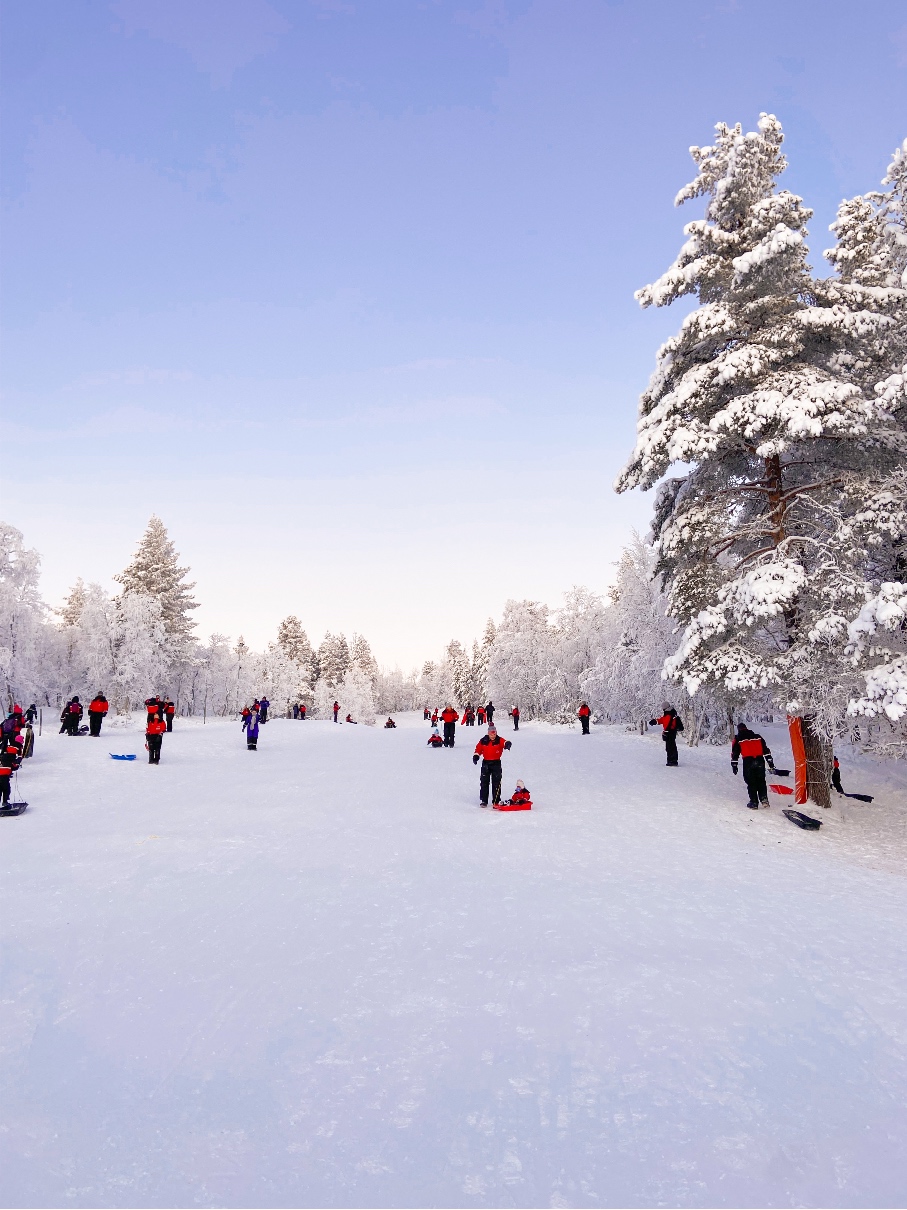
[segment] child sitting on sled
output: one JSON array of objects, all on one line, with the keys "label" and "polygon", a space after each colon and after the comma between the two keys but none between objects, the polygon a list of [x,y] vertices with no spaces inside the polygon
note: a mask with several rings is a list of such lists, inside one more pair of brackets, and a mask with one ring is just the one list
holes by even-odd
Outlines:
[{"label": "child sitting on sled", "polygon": [[434,748],[443,747],[444,742],[436,724],[434,725],[428,740],[428,745]]},{"label": "child sitting on sled", "polygon": [[516,782],[516,788],[510,798],[501,803],[499,809],[515,808],[520,809],[531,809],[532,805],[531,797],[530,793],[521,779]]}]

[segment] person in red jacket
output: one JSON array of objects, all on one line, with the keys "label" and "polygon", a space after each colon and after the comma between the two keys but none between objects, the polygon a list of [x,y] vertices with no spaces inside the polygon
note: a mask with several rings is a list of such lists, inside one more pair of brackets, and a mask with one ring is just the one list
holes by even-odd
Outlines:
[{"label": "person in red jacket", "polygon": [[148,721],[146,725],[146,747],[149,753],[149,763],[158,765],[160,761],[163,735],[166,731],[166,723],[155,714]]},{"label": "person in red jacket", "polygon": [[175,704],[171,699],[167,699],[163,705],[163,713],[166,724],[166,728],[167,732],[172,732],[175,712]]},{"label": "person in red jacket", "polygon": [[472,763],[478,764],[480,757],[482,761],[480,773],[480,807],[488,807],[489,781],[491,786],[493,804],[500,803],[502,774],[501,755],[512,747],[511,741],[500,738],[493,724],[489,724],[488,733],[477,743]]},{"label": "person in red jacket", "polygon": [[443,743],[445,747],[453,748],[455,745],[455,732],[456,724],[459,720],[459,715],[455,709],[448,703],[440,715],[443,725]]},{"label": "person in red jacket", "polygon": [[511,719],[512,717],[514,731],[518,731],[520,718],[520,710],[515,704],[510,712]]},{"label": "person in red jacket", "polygon": [[0,741],[0,807],[6,809],[9,805],[12,776],[17,771],[21,764],[22,754],[22,743],[18,736],[12,735],[3,735]]},{"label": "person in red jacket", "polygon": [[677,734],[683,731],[683,725],[675,709],[666,703],[663,707],[663,715],[649,722],[650,726],[662,725],[662,736],[666,749],[666,767],[678,767]]},{"label": "person in red jacket", "polygon": [[591,712],[587,703],[583,702],[578,711],[578,716],[580,720],[582,729],[582,734],[586,735],[590,734],[590,722]]},{"label": "person in red jacket", "polygon": [[338,724],[338,716],[340,707],[339,702],[335,700],[332,707],[333,717],[333,722]]},{"label": "person in red jacket", "polygon": [[769,805],[766,782],[766,764],[774,772],[773,758],[769,748],[763,737],[749,729],[745,724],[741,723],[737,727],[737,734],[733,742],[731,756],[731,767],[734,775],[738,774],[738,762],[741,756],[743,760],[743,776],[748,792],[749,799],[747,806],[751,809],[758,809],[760,804],[766,807]]},{"label": "person in red jacket", "polygon": [[102,723],[109,708],[109,704],[104,694],[99,692],[90,703],[88,708],[89,720],[89,735],[95,737],[100,737]]}]

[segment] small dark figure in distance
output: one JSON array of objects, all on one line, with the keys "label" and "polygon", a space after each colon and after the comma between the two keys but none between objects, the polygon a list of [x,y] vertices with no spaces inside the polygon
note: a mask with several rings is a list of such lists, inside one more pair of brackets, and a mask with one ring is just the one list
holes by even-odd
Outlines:
[{"label": "small dark figure in distance", "polygon": [[678,767],[677,734],[684,730],[683,725],[675,709],[668,704],[663,704],[663,715],[655,719],[650,720],[649,726],[661,725],[663,729],[662,736],[666,749],[666,767]]},{"label": "small dark figure in distance", "polygon": [[747,787],[749,798],[747,805],[750,809],[758,809],[760,804],[765,807],[769,806],[766,782],[766,765],[774,772],[774,765],[772,755],[764,738],[741,722],[737,727],[737,733],[732,745],[731,766],[734,775],[738,774],[738,761],[742,756],[744,781]]},{"label": "small dark figure in distance", "polygon": [[385,729],[396,729],[396,724],[392,717],[389,716],[384,726]]},{"label": "small dark figure in distance", "polygon": [[108,701],[103,693],[98,692],[88,706],[89,722],[89,734],[93,737],[99,737],[101,733],[101,727],[109,708]]},{"label": "small dark figure in distance", "polygon": [[358,725],[349,712],[345,718],[346,723],[354,725]]},{"label": "small dark figure in distance", "polygon": [[306,718],[306,714],[307,708],[305,703],[301,703],[299,709],[299,715],[300,719],[304,721]]},{"label": "small dark figure in distance", "polygon": [[298,703],[293,703],[292,708],[292,717],[295,721],[299,716],[299,708]]},{"label": "small dark figure in distance", "polygon": [[175,704],[169,697],[163,704],[163,716],[165,720],[167,732],[172,732],[175,713]]},{"label": "small dark figure in distance", "polygon": [[259,715],[258,710],[253,707],[252,709],[246,708],[243,712],[242,729],[246,732],[247,750],[257,750],[257,741],[259,734]]},{"label": "small dark figure in distance", "polygon": [[84,711],[77,696],[72,699],[68,707],[67,720],[68,734],[71,736],[78,736],[80,724]]},{"label": "small dark figure in distance", "polygon": [[336,723],[338,722],[338,716],[340,707],[338,702],[335,700],[332,707],[333,717],[333,722]]},{"label": "small dark figure in distance", "polygon": [[489,701],[485,707],[485,713],[489,727],[493,724],[493,721],[495,710],[493,703]]},{"label": "small dark figure in distance", "polygon": [[425,705],[423,713],[423,717],[424,721],[429,721],[431,716],[429,708]]},{"label": "small dark figure in distance", "polygon": [[831,782],[833,787],[839,795],[864,802],[871,803],[873,800],[873,796],[864,794],[854,793],[849,793],[843,790],[838,758],[834,755]]},{"label": "small dark figure in distance", "polygon": [[591,712],[587,703],[583,702],[579,708],[577,713],[581,723],[582,730],[582,734],[586,735],[590,734],[590,722]]},{"label": "small dark figure in distance", "polygon": [[166,722],[155,713],[149,717],[146,726],[146,747],[149,753],[149,764],[159,765],[161,753],[163,736],[166,731]]},{"label": "small dark figure in distance", "polygon": [[510,712],[511,719],[512,717],[514,731],[519,731],[520,711],[518,707],[515,704]]},{"label": "small dark figure in distance", "polygon": [[493,724],[489,723],[487,734],[481,738],[477,744],[472,762],[477,765],[481,757],[482,763],[480,773],[480,807],[488,807],[489,782],[491,786],[493,804],[500,803],[502,772],[501,758],[504,751],[512,747],[511,741],[499,737]]},{"label": "small dark figure in distance", "polygon": [[260,700],[260,721],[263,726],[268,720],[268,713],[270,706],[270,702],[265,695]]},{"label": "small dark figure in distance", "polygon": [[485,709],[482,705],[477,708],[477,721],[479,726],[482,727],[486,725],[486,716]]},{"label": "small dark figure in distance", "polygon": [[27,722],[33,725],[37,718],[38,714],[38,709],[35,703],[32,703],[25,712],[25,718]]}]

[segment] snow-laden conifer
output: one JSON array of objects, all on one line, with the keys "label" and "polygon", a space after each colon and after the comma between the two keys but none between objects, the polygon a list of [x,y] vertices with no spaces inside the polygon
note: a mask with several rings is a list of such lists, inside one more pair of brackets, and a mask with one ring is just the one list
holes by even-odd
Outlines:
[{"label": "snow-laden conifer", "polygon": [[188,614],[199,606],[190,595],[196,584],[183,582],[190,569],[178,566],[179,557],[163,523],[157,516],[152,516],[132,560],[125,570],[113,578],[122,585],[123,595],[134,593],[147,595],[158,600],[161,606],[161,618],[171,650],[175,653],[190,639],[195,625]]},{"label": "snow-laden conifer", "polygon": [[718,124],[714,146],[690,148],[699,172],[676,201],[706,198],[706,216],[687,225],[687,240],[674,264],[658,281],[637,293],[642,306],[663,306],[685,296],[696,296],[700,304],[659,351],[655,373],[641,400],[636,449],[616,488],[651,487],[677,462],[690,468],[660,486],[653,525],[659,571],[669,586],[669,611],[686,626],[680,646],[665,668],[692,692],[710,683],[742,695],[769,686],[786,711],[804,718],[810,793],[818,801],[827,801],[830,749],[818,717],[843,712],[844,699],[830,701],[843,679],[847,621],[862,604],[864,589],[860,549],[835,542],[842,493],[856,499],[875,455],[870,432],[880,415],[879,399],[836,361],[837,348],[825,325],[814,323],[815,292],[806,257],[807,211],[801,199],[775,185],[785,167],[780,122],[763,114],[755,133]]}]

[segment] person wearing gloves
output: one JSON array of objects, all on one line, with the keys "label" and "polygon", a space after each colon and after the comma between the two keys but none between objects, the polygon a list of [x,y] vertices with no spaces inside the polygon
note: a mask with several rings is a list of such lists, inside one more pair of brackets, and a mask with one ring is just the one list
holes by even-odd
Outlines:
[{"label": "person wearing gloves", "polygon": [[246,731],[247,747],[248,750],[257,750],[257,741],[259,734],[259,713],[257,707],[258,703],[256,702],[252,709],[243,710],[242,729]]},{"label": "person wearing gloves", "polygon": [[745,724],[741,723],[737,727],[737,733],[732,745],[731,766],[734,775],[738,774],[738,761],[742,756],[743,766],[743,777],[748,790],[749,798],[747,805],[750,809],[758,809],[759,805],[769,806],[766,782],[766,762],[770,770],[774,771],[773,759],[769,748],[763,737],[749,729]]},{"label": "person wearing gloves", "polygon": [[504,751],[512,747],[511,741],[499,737],[493,723],[489,723],[487,734],[481,738],[477,744],[472,762],[477,765],[481,757],[482,763],[480,773],[480,807],[488,807],[489,782],[491,786],[493,804],[500,803],[502,774],[501,758]]},{"label": "person wearing gloves", "polygon": [[455,738],[456,724],[459,720],[459,713],[448,703],[445,707],[440,716],[443,723],[443,742],[445,747],[453,748],[455,745]]},{"label": "person wearing gloves", "polygon": [[683,731],[683,724],[674,708],[667,703],[663,707],[663,715],[655,719],[650,720],[649,726],[662,725],[662,738],[665,744],[666,754],[666,767],[678,767],[677,734]]},{"label": "person wearing gloves", "polygon": [[149,714],[146,726],[146,747],[149,753],[149,764],[159,765],[161,753],[163,736],[166,731],[166,722],[155,713]]},{"label": "person wearing gloves", "polygon": [[100,737],[102,724],[109,708],[108,701],[103,693],[98,692],[88,706],[89,724],[89,734],[93,737]]}]

